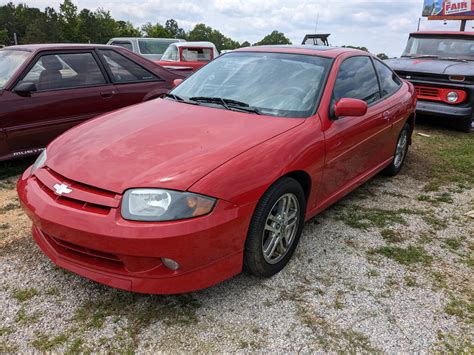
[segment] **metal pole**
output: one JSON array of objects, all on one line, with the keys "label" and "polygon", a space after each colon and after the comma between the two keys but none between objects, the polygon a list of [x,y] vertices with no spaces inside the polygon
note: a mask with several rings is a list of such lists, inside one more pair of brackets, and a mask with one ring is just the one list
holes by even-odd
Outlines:
[{"label": "metal pole", "polygon": [[421,19],[420,17],[418,21],[417,31],[418,33],[420,29]]},{"label": "metal pole", "polygon": [[18,45],[17,34],[15,33],[13,34],[14,40],[15,45]]},{"label": "metal pole", "polygon": [[463,32],[465,31],[467,20],[461,20],[461,24],[460,31]]}]

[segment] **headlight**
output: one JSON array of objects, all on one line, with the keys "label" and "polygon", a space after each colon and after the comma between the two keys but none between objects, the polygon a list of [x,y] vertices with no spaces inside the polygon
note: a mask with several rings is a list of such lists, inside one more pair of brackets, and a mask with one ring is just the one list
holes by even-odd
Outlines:
[{"label": "headlight", "polygon": [[38,157],[35,162],[32,166],[30,173],[30,176],[38,169],[44,166],[47,159],[47,156],[46,149],[42,151],[42,152]]},{"label": "headlight", "polygon": [[457,102],[459,98],[459,96],[457,92],[451,91],[452,92],[448,92],[446,97],[448,101],[448,102],[453,103]]},{"label": "headlight", "polygon": [[205,215],[211,212],[215,204],[216,200],[212,198],[192,193],[161,189],[147,189],[135,189],[127,190],[124,195],[121,209],[122,217],[127,220],[146,221],[168,221],[192,218]]}]

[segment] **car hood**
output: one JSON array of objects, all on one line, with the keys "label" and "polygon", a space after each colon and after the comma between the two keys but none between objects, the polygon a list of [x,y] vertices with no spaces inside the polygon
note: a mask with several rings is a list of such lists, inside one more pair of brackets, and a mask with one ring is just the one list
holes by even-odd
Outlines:
[{"label": "car hood", "polygon": [[[185,104],[163,99],[158,99],[110,113],[76,127],[61,136],[47,147],[47,166],[56,172],[71,180],[102,189],[120,193],[129,188],[138,187],[155,187],[184,190],[216,168],[243,152],[263,142],[303,123],[304,119],[281,118],[230,111],[215,108]],[[264,157],[256,157],[256,163]],[[239,172],[228,172],[235,175]]]},{"label": "car hood", "polygon": [[424,59],[401,58],[399,59],[391,59],[384,62],[396,71],[401,72],[427,73],[434,74],[455,75],[474,76],[474,62],[464,62],[448,60]]}]

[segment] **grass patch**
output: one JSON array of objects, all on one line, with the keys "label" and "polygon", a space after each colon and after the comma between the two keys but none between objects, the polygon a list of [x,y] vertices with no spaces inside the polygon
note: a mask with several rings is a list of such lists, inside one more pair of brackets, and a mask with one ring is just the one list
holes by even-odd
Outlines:
[{"label": "grass patch", "polygon": [[474,304],[471,299],[471,303],[460,299],[452,298],[450,302],[445,306],[445,312],[449,315],[455,316],[472,322],[474,321]]},{"label": "grass patch", "polygon": [[428,202],[436,206],[437,206],[441,203],[446,203],[450,204],[453,203],[453,199],[451,194],[448,192],[442,192],[444,193],[439,193],[432,197],[432,196],[424,194],[417,196],[417,200],[420,201],[424,202]]},{"label": "grass patch", "polygon": [[389,229],[384,229],[381,231],[381,235],[384,240],[390,243],[399,243],[403,241],[404,240],[397,231],[396,231]]},{"label": "grass patch", "polygon": [[402,248],[390,246],[385,246],[373,249],[368,251],[368,255],[382,255],[386,257],[396,261],[401,264],[405,265],[409,265],[417,263],[420,263],[428,265],[432,262],[432,256],[428,255],[424,249],[420,247],[410,246],[406,248]]},{"label": "grass patch", "polygon": [[370,270],[367,273],[368,276],[371,277],[376,277],[380,276],[380,273],[376,270],[372,270],[374,269]]},{"label": "grass patch", "polygon": [[404,278],[405,284],[408,287],[417,287],[416,278],[411,276],[407,276]]},{"label": "grass patch", "polygon": [[455,251],[460,249],[462,247],[462,243],[459,239],[451,238],[444,241],[444,245],[448,248]]},{"label": "grass patch", "polygon": [[0,336],[3,336],[8,335],[13,333],[13,331],[11,327],[0,327]]},{"label": "grass patch", "polygon": [[446,131],[442,133],[437,133],[429,138],[414,136],[414,149],[420,156],[425,157],[429,164],[423,164],[423,170],[426,179],[429,179],[429,183],[424,187],[424,192],[438,191],[441,186],[452,184],[456,184],[459,186],[468,186],[474,184],[474,151],[472,148],[474,145],[474,135],[462,133]]},{"label": "grass patch", "polygon": [[436,230],[442,230],[447,228],[448,224],[446,220],[438,218],[432,215],[425,215],[421,217],[424,221],[426,223],[431,227]]},{"label": "grass patch", "polygon": [[391,226],[395,224],[400,224],[405,225],[407,224],[403,216],[404,215],[409,215],[420,214],[421,212],[414,210],[404,208],[396,210],[389,210],[378,208],[367,208],[359,206],[355,206],[346,209],[338,218],[351,227],[358,229],[363,229],[365,230],[371,227],[377,227],[382,228]]},{"label": "grass patch", "polygon": [[33,288],[27,288],[23,289],[15,289],[12,294],[13,298],[20,302],[25,302],[29,300],[35,296],[39,294],[38,293],[37,289]]},{"label": "grass patch", "polygon": [[68,339],[67,335],[63,334],[53,337],[43,334],[37,334],[35,339],[32,342],[32,346],[36,349],[40,351],[50,351],[65,343]]},{"label": "grass patch", "polygon": [[3,214],[13,210],[18,209],[21,207],[19,203],[16,201],[14,202],[10,202],[6,203],[3,207],[0,208],[0,213]]},{"label": "grass patch", "polygon": [[22,306],[17,312],[15,320],[18,324],[28,324],[35,323],[39,320],[40,316],[40,312],[36,312],[32,314],[27,314],[27,313],[24,307]]}]

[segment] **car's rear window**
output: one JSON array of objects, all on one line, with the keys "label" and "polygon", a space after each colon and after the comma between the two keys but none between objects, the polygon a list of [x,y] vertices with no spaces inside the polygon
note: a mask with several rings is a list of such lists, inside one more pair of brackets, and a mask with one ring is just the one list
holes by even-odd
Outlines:
[{"label": "car's rear window", "polygon": [[21,65],[27,60],[30,55],[30,52],[19,50],[7,50],[3,49],[5,50],[0,50],[0,89],[4,89],[3,88],[12,77]]},{"label": "car's rear window", "polygon": [[173,41],[156,40],[150,39],[139,39],[138,42],[139,47],[141,55],[142,54],[158,54],[160,55],[164,53],[168,47]]}]

